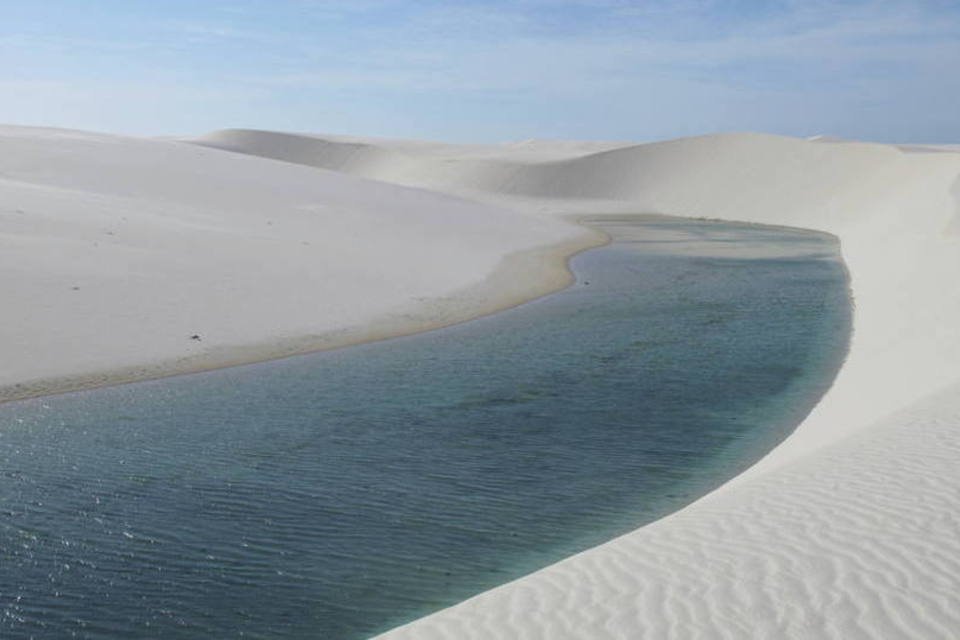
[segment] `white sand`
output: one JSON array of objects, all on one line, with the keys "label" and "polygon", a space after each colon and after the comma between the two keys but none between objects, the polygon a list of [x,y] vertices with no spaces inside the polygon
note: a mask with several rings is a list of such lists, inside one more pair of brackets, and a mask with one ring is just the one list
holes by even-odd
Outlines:
[{"label": "white sand", "polygon": [[[848,142],[841,144],[747,134],[714,136],[651,144],[530,142],[472,148],[412,142],[310,137],[231,131],[210,135],[200,143],[289,161],[283,162],[175,142],[9,127],[0,129],[0,295],[2,303],[0,399],[245,361],[447,323],[510,304],[565,283],[562,255],[598,239],[557,219],[559,214],[628,212],[702,216],[822,229],[840,236],[856,303],[855,332],[849,357],[832,390],[794,434],[749,472],[680,512],[592,550],[388,634],[397,638],[874,637],[956,638],[960,632],[960,370],[960,154]],[[479,201],[375,182],[366,178],[425,188]]]},{"label": "white sand", "polygon": [[560,221],[531,217],[446,196],[181,143],[32,128],[0,127],[0,295],[4,316],[0,328],[0,400],[249,361],[442,325],[507,306],[565,285],[564,257],[576,248],[598,243],[598,236]]},{"label": "white sand", "polygon": [[741,134],[698,138],[590,152],[589,145],[546,145],[515,158],[509,146],[489,147],[478,153],[422,151],[414,144],[350,140],[363,150],[344,153],[343,141],[225,131],[205,138],[201,143],[465,195],[526,211],[548,213],[631,211],[709,217],[815,228],[840,237],[856,303],[855,328],[850,354],[833,388],[797,431],[754,468],[677,514],[546,569],[385,635],[391,638],[904,638],[960,638],[960,265],[960,155],[947,145],[932,149]]}]

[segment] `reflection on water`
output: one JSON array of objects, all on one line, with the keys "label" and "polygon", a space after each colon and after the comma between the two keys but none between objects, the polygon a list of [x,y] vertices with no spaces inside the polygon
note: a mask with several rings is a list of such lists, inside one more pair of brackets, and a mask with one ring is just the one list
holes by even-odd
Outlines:
[{"label": "reflection on water", "polygon": [[850,323],[846,279],[834,242],[821,234],[711,222],[608,219],[596,222],[618,241],[573,260],[579,282],[562,293],[471,323],[415,336],[276,362],[6,405],[0,409],[0,637],[180,638],[249,637],[361,638],[453,603],[676,510],[745,467],[789,433],[830,383],[845,350]]}]

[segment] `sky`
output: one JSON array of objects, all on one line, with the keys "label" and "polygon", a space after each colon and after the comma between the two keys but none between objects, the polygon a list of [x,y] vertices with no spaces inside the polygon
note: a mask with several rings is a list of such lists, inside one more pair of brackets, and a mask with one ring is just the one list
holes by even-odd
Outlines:
[{"label": "sky", "polygon": [[137,135],[190,135],[230,127],[471,142],[548,138],[644,141],[723,131],[758,131],[796,136],[829,135],[886,142],[960,142],[960,0],[889,1],[885,0],[566,0],[360,0],[337,2],[330,0],[0,0],[0,119],[1,123],[65,127]]}]

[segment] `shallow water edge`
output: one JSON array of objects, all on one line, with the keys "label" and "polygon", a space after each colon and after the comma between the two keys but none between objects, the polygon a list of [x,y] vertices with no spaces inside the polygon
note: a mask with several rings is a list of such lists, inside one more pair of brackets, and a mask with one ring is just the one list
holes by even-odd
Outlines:
[{"label": "shallow water edge", "polygon": [[609,243],[609,237],[593,228],[581,225],[581,233],[574,239],[507,255],[486,279],[440,298],[419,301],[359,325],[317,334],[266,340],[262,343],[238,345],[208,351],[194,356],[177,357],[141,365],[26,381],[14,385],[0,386],[0,403],[146,381],[246,365],[351,346],[430,331],[497,313],[561,290],[574,281],[568,262],[577,254]]},{"label": "shallow water edge", "polygon": [[416,618],[570,556],[674,511],[732,477],[782,440],[817,402],[841,362],[850,328],[846,277],[829,237],[787,229],[661,218],[627,219],[617,216],[597,222],[618,238],[612,245],[574,258],[574,286],[508,311],[432,332],[272,362],[6,405],[0,413],[0,460],[7,476],[0,495],[6,578],[0,578],[0,603],[9,615],[1,624],[12,634],[90,632],[109,637],[153,633],[185,638],[217,636],[361,638]]}]

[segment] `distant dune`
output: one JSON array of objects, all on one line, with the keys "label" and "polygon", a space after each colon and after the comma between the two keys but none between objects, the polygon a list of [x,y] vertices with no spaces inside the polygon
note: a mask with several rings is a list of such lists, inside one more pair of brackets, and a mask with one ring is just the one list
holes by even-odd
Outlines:
[{"label": "distant dune", "polygon": [[[851,142],[843,145],[809,143],[791,138],[757,134],[723,134],[640,145],[542,142],[532,141],[518,145],[489,145],[464,153],[461,145],[441,145],[353,138],[347,140],[246,130],[224,130],[191,141],[197,144],[312,166],[393,183],[453,193],[500,202],[504,196],[514,197],[511,205],[525,209],[518,199],[538,199],[541,207],[564,211],[595,211],[599,204],[622,210],[738,218],[761,218],[765,222],[813,226],[830,221],[817,218],[837,215],[829,209],[829,201],[848,193],[869,190],[888,175],[911,165],[895,147]],[[840,214],[850,218],[855,212]]]},{"label": "distant dune", "polygon": [[589,146],[529,142],[522,157],[508,145],[490,146],[469,154],[406,143],[223,130],[196,143],[455,194],[542,215],[631,211],[717,218],[814,228],[840,237],[857,307],[851,352],[833,388],[799,429],[753,469],[680,512],[597,548],[386,635],[391,638],[854,638],[960,638],[960,464],[960,234],[960,157],[951,146],[891,146],[823,138],[808,141],[756,134],[727,134],[640,145]]},{"label": "distant dune", "polygon": [[794,434],[748,472],[674,515],[386,635],[392,638],[960,638],[960,234],[960,152],[937,148],[804,140],[743,132],[645,144],[537,141],[479,146],[227,130],[189,141],[149,140],[57,130],[5,127],[0,132],[0,290],[5,312],[0,331],[0,399],[225,365],[428,328],[484,313],[563,286],[565,256],[602,240],[567,220],[586,213],[629,212],[715,218],[819,229],[839,236],[856,306],[851,351],[832,389]]}]

